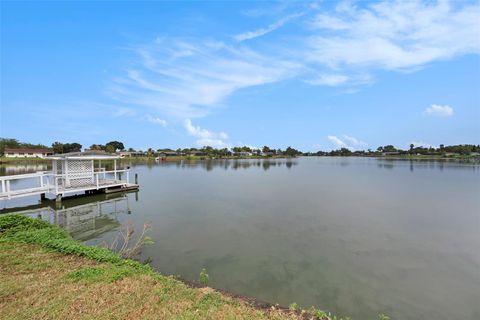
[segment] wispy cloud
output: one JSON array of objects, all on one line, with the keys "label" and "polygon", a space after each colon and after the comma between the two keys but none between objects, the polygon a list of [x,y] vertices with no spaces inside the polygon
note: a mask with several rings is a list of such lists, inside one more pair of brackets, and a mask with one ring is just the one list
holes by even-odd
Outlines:
[{"label": "wispy cloud", "polygon": [[424,147],[428,148],[432,147],[432,145],[428,143],[420,141],[413,141],[408,144],[413,144],[415,148],[416,147]]},{"label": "wispy cloud", "polygon": [[207,115],[227,97],[239,89],[276,82],[295,75],[301,66],[296,62],[280,59],[274,59],[244,47],[237,47],[228,45],[222,42],[211,41],[162,38],[153,43],[133,48],[140,59],[129,68],[124,76],[115,78],[109,89],[109,94],[114,98],[120,101],[155,110],[179,118],[193,118]]},{"label": "wispy cloud", "polygon": [[217,133],[202,128],[198,126],[194,126],[189,118],[184,121],[184,126],[188,134],[196,138],[197,138],[196,145],[203,146],[220,147],[222,148],[230,146],[226,142],[228,136],[225,132],[221,132]]},{"label": "wispy cloud", "polygon": [[296,13],[287,16],[271,24],[264,28],[261,28],[256,30],[243,33],[234,36],[234,40],[241,42],[241,41],[250,40],[267,34],[281,27],[288,22],[301,16],[305,14],[301,13]]},{"label": "wispy cloud", "polygon": [[343,138],[351,145],[355,147],[364,146],[368,145],[367,144],[367,143],[358,139],[357,138],[345,135],[343,135]]},{"label": "wispy cloud", "polygon": [[159,125],[163,127],[166,127],[167,125],[167,121],[158,117],[155,117],[151,115],[147,114],[146,116],[146,120],[151,123],[153,123]]},{"label": "wispy cloud", "polygon": [[[330,11],[322,6],[305,9],[285,7],[277,14],[285,17],[265,27],[242,33],[223,41],[201,38],[160,37],[149,43],[138,44],[131,47],[134,57],[123,73],[112,80],[107,92],[119,103],[143,109],[134,111],[140,114],[156,114],[172,123],[206,116],[223,105],[228,97],[242,89],[294,79],[313,85],[336,87],[341,94],[357,92],[361,86],[372,83],[377,70],[414,71],[436,61],[451,59],[464,54],[480,54],[480,4],[463,2],[382,1],[358,6],[343,2]],[[250,40],[270,33],[296,18],[296,23],[289,29],[288,41],[281,37],[265,38],[261,45]],[[454,110],[447,106],[433,105],[424,112],[429,115],[451,116]],[[329,136],[329,140],[338,147],[361,147],[345,136]],[[222,145],[225,139],[218,138],[202,138],[204,143]]]},{"label": "wispy cloud", "polygon": [[359,147],[362,147],[367,146],[367,143],[361,140],[351,136],[345,135],[344,135],[340,138],[334,135],[330,135],[326,137],[334,147],[335,148],[346,148],[350,150],[354,150]]},{"label": "wispy cloud", "polygon": [[[149,109],[182,119],[201,117],[207,115],[233,93],[244,88],[277,82],[296,77],[307,78],[305,82],[314,85],[356,87],[374,82],[372,74],[378,69],[397,70],[415,70],[435,61],[449,59],[462,54],[480,53],[480,5],[462,3],[409,1],[405,2],[384,1],[366,5],[359,8],[343,3],[334,10],[312,9],[304,13],[293,13],[265,28],[237,35],[232,43],[196,38],[160,37],[150,43],[133,46],[132,51],[137,55],[123,76],[114,78],[107,92],[118,101]],[[290,32],[291,41],[286,42],[275,38],[253,48],[247,40],[263,35],[280,27],[292,19],[300,19],[297,28]]]},{"label": "wispy cloud", "polygon": [[447,105],[441,105],[433,104],[429,107],[428,107],[424,110],[424,114],[431,116],[446,117],[453,116],[454,112],[453,108]]},{"label": "wispy cloud", "polygon": [[306,80],[307,83],[314,85],[336,86],[346,83],[349,79],[349,77],[345,75],[339,74],[322,74],[310,80]]},{"label": "wispy cloud", "polygon": [[448,59],[460,54],[473,53],[480,53],[480,18],[480,4],[468,4],[457,6],[458,2],[452,5],[447,1],[432,2],[410,1],[384,1],[369,5],[365,8],[358,8],[350,6],[328,13],[323,13],[316,16],[311,23],[314,33],[308,39],[309,54],[308,59],[334,68],[355,67],[397,70],[416,68],[437,60]]},{"label": "wispy cloud", "polygon": [[116,109],[113,114],[116,117],[131,116],[135,115],[135,111],[133,109],[124,107],[120,107]]}]

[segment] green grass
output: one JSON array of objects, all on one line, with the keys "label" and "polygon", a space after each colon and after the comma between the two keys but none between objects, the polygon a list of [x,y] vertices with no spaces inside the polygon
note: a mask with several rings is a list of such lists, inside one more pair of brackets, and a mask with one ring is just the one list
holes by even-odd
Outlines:
[{"label": "green grass", "polygon": [[42,162],[47,163],[51,162],[51,160],[39,158],[40,157],[21,157],[15,158],[2,156],[1,158],[0,156],[0,163],[4,163],[27,162]]},{"label": "green grass", "polygon": [[[2,319],[128,319],[132,318],[153,319],[304,319],[303,315],[298,311],[275,308],[267,309],[257,309],[248,302],[219,293],[210,288],[192,288],[171,277],[161,275],[148,266],[135,261],[121,258],[107,249],[84,245],[74,240],[64,231],[41,220],[19,215],[2,215],[0,219],[0,308],[2,312]],[[316,319],[334,319],[329,316],[323,316]]]}]

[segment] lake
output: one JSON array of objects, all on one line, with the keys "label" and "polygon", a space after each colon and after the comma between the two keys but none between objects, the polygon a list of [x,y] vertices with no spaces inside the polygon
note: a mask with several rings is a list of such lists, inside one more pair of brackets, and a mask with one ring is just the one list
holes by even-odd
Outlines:
[{"label": "lake", "polygon": [[[39,204],[36,197],[0,202],[1,208],[32,205],[26,212],[62,225],[77,239],[94,245],[113,238],[122,224],[132,221],[140,232],[143,222],[151,223],[150,235],[156,243],[143,249],[141,258],[151,260],[151,264],[163,274],[176,275],[190,281],[198,280],[200,270],[205,267],[210,277],[209,286],[285,306],[295,302],[303,307],[315,306],[341,316],[352,316],[355,320],[375,319],[378,313],[386,313],[394,319],[480,320],[480,166],[453,162],[396,160],[364,158],[303,157],[294,159],[250,160],[222,160],[169,163],[131,164],[132,172],[139,175],[140,192],[136,193],[96,196],[65,200],[59,210],[50,202]],[[22,173],[38,169],[7,165],[1,168],[3,174]]]}]

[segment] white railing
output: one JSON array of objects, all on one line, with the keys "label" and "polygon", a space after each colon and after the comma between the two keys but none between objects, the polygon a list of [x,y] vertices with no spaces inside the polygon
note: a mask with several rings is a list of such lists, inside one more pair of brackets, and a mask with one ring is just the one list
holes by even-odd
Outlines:
[{"label": "white railing", "polygon": [[[0,195],[3,196],[9,197],[13,194],[19,193],[23,190],[30,190],[34,193],[38,193],[42,191],[44,192],[49,189],[48,177],[46,182],[45,178],[51,173],[41,171],[43,172],[38,172],[34,173],[4,176],[0,176],[0,180],[1,190]],[[17,180],[36,179],[34,178],[38,178],[38,185],[29,188],[19,189],[12,190],[11,186],[11,182]]]},{"label": "white railing", "polygon": [[[110,184],[129,183],[129,170],[112,170],[108,171],[103,168],[102,169],[94,172],[87,172],[83,175],[73,177],[63,174],[55,174],[52,172],[42,172],[5,176],[0,176],[0,181],[1,189],[0,196],[9,198],[13,195],[18,195],[24,192],[27,196],[30,191],[31,194],[48,193],[53,193],[56,195],[69,191],[79,189],[89,189],[96,188],[97,190]],[[34,179],[38,178],[37,182],[32,186],[12,190],[11,185],[11,181],[20,180]],[[75,183],[82,179],[92,182],[89,183]]]}]

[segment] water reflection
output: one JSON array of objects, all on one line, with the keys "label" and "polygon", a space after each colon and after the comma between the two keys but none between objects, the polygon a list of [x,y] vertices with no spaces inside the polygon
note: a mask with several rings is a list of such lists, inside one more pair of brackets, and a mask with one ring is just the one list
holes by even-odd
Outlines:
[{"label": "water reflection", "polygon": [[218,159],[216,160],[194,161],[185,160],[172,162],[164,162],[150,163],[149,167],[157,165],[161,167],[173,167],[184,169],[195,169],[199,168],[204,169],[207,171],[211,171],[215,169],[234,170],[256,168],[260,168],[266,171],[273,167],[285,167],[289,169],[298,164],[295,159],[239,159],[235,160],[227,159]]},{"label": "water reflection", "polygon": [[43,163],[33,162],[29,162],[25,161],[20,163],[10,164],[0,164],[0,176],[7,175],[12,175],[32,173],[39,171],[47,171],[51,170],[51,164],[47,162]]},{"label": "water reflection", "polygon": [[140,259],[151,258],[152,266],[165,274],[179,275],[186,280],[197,280],[201,268],[209,270],[211,286],[286,306],[294,301],[305,307],[314,305],[341,315],[349,315],[356,319],[375,319],[378,313],[385,312],[395,319],[478,320],[480,313],[480,218],[480,166],[448,161],[318,157],[291,159],[261,159],[131,163],[132,174],[139,174],[140,193],[115,197],[91,197],[65,201],[62,208],[44,209],[44,202],[27,209],[65,227],[77,238],[95,244],[111,240],[120,224],[132,219],[137,231],[146,221],[152,224],[150,235],[156,243],[145,248]]},{"label": "water reflection", "polygon": [[60,206],[53,201],[47,200],[43,201],[38,204],[20,208],[0,210],[0,213],[10,213],[25,214],[32,217],[40,218],[53,224],[58,225],[68,231],[73,238],[82,241],[86,241],[96,239],[108,232],[115,230],[121,225],[121,216],[125,216],[131,214],[129,199],[126,194],[117,194],[115,195],[104,195],[67,199],[63,201]]}]

